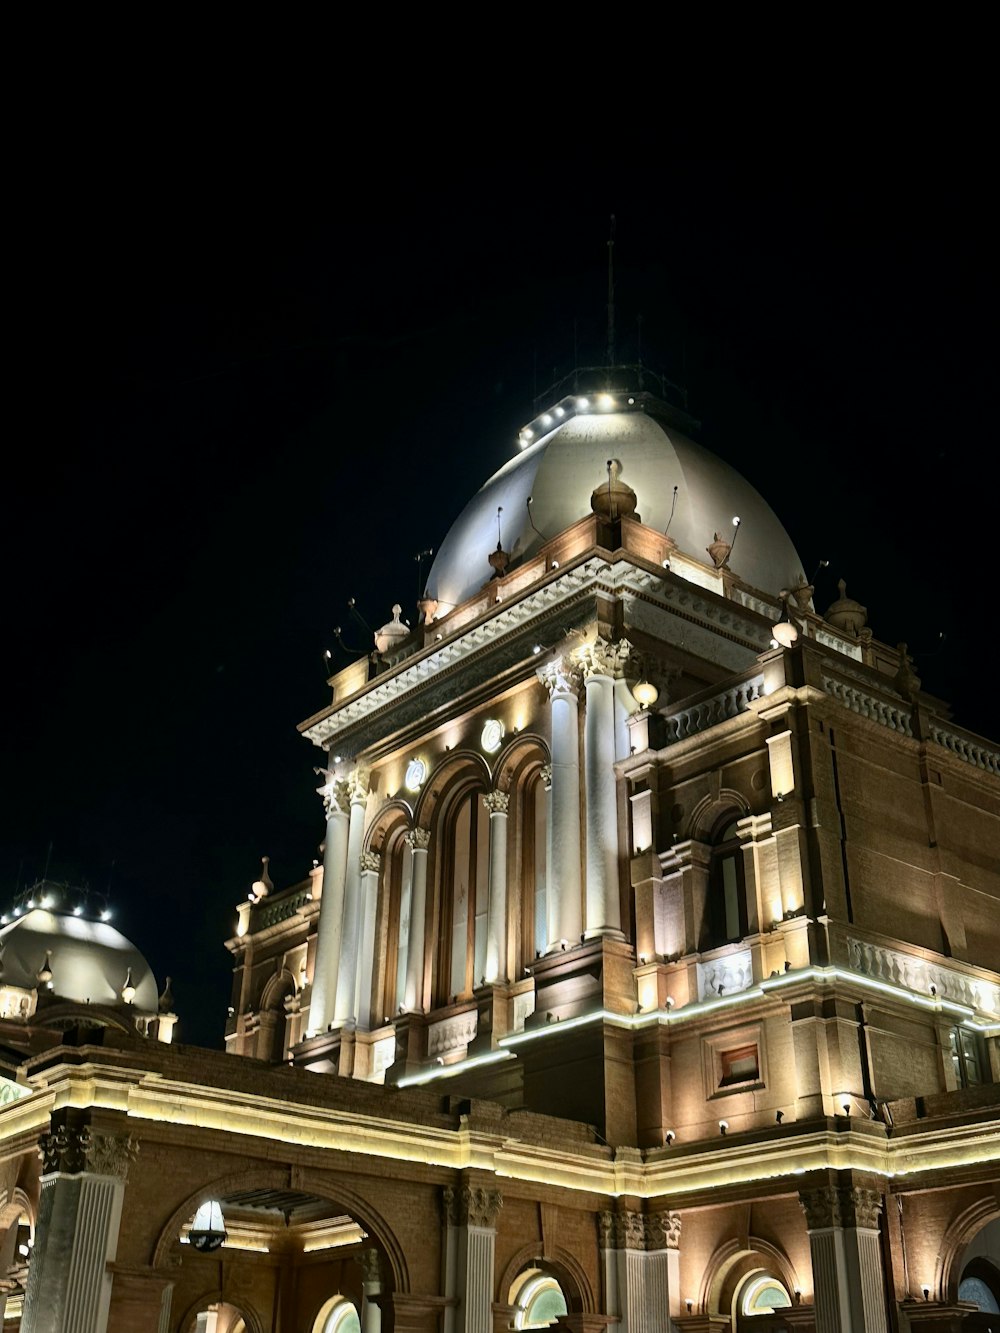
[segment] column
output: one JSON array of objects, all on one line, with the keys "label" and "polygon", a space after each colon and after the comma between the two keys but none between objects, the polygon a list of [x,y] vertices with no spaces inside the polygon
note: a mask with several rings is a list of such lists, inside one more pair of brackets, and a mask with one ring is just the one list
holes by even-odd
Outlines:
[{"label": "column", "polygon": [[483,797],[484,804],[490,815],[489,832],[489,902],[485,977],[486,983],[507,982],[507,830],[509,794],[494,790]]},{"label": "column", "polygon": [[452,1318],[447,1320],[447,1333],[493,1333],[492,1303],[497,1214],[502,1206],[502,1197],[499,1191],[465,1185],[459,1188],[447,1187],[444,1193],[446,1220],[445,1255],[445,1297],[456,1301]]},{"label": "column", "polygon": [[368,772],[357,768],[348,779],[350,806],[344,902],[343,933],[336,991],[335,1020],[338,1025],[356,1018],[356,996],[361,917],[361,865],[368,784]]},{"label": "column", "polygon": [[327,784],[317,790],[323,796],[327,822],[323,866],[322,893],[317,931],[317,944],[309,1012],[308,1035],[326,1032],[333,1023],[342,938],[347,859],[350,801],[348,783],[330,776]]},{"label": "column", "polygon": [[375,1247],[361,1249],[355,1257],[362,1270],[362,1290],[363,1296],[360,1317],[362,1333],[381,1333],[382,1312],[380,1305],[375,1298],[382,1294],[381,1262],[379,1252]]},{"label": "column", "polygon": [[800,1201],[806,1216],[813,1273],[815,1321],[816,1333],[887,1333],[885,1286],[877,1217],[883,1203],[877,1191],[845,1185],[827,1185],[800,1192]]},{"label": "column", "polygon": [[356,1006],[357,1026],[363,1030],[371,1030],[371,1000],[373,980],[377,907],[381,859],[378,854],[366,851],[361,854],[361,919]]},{"label": "column", "polygon": [[586,694],[584,734],[584,754],[586,801],[586,933],[588,937],[609,934],[620,935],[621,920],[619,883],[617,782],[614,766],[616,755],[614,687],[615,651],[612,645],[599,638],[581,651]]},{"label": "column", "polygon": [[553,952],[563,946],[572,947],[578,944],[582,933],[580,788],[578,698],[581,679],[578,666],[567,657],[549,664],[537,673],[550,695],[551,755],[552,785],[547,840],[547,885],[548,951]]},{"label": "column", "polygon": [[128,1168],[139,1149],[134,1139],[93,1134],[87,1124],[66,1120],[41,1137],[42,1171],[40,1201],[21,1328],[24,1333],[106,1333],[112,1288],[108,1264],[116,1258],[120,1219]]},{"label": "column", "polygon": [[680,1314],[679,1285],[679,1250],[681,1219],[676,1212],[644,1214],[624,1210],[615,1213],[605,1212],[600,1215],[600,1240],[608,1304],[607,1315],[617,1322],[619,1333],[658,1333],[670,1327],[670,1317]]},{"label": "column", "polygon": [[425,972],[424,940],[426,907],[427,860],[430,834],[428,830],[417,828],[404,835],[410,848],[412,864],[410,910],[410,932],[407,956],[406,979],[404,1006],[407,1011],[425,1012],[424,982]]}]

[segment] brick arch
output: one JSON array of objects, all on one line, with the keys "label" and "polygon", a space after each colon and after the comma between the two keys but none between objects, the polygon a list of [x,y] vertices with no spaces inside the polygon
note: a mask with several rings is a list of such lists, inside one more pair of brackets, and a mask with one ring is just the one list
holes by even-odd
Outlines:
[{"label": "brick arch", "polygon": [[934,1288],[930,1295],[935,1300],[951,1302],[958,1300],[958,1288],[961,1276],[961,1262],[965,1249],[974,1237],[990,1222],[1000,1217],[1000,1187],[995,1187],[992,1194],[984,1196],[955,1216],[946,1229],[939,1244],[934,1279]]},{"label": "brick arch", "polygon": [[539,1240],[521,1247],[508,1263],[500,1277],[495,1293],[496,1303],[507,1304],[510,1291],[517,1276],[528,1266],[534,1264],[541,1265],[553,1273],[559,1282],[567,1301],[570,1313],[597,1313],[597,1305],[593,1288],[579,1260],[569,1251],[556,1246],[550,1251],[543,1250],[543,1241]]},{"label": "brick arch", "polygon": [[743,818],[752,813],[749,803],[742,794],[733,789],[722,788],[716,797],[706,796],[693,808],[680,838],[690,838],[705,843],[711,843],[725,818]]},{"label": "brick arch", "polygon": [[781,1281],[791,1297],[795,1290],[801,1290],[801,1283],[789,1258],[783,1251],[764,1239],[749,1235],[745,1244],[735,1238],[725,1242],[715,1250],[704,1272],[699,1295],[700,1308],[704,1313],[729,1315],[737,1287],[754,1271],[765,1272]]},{"label": "brick arch", "polygon": [[[327,1200],[337,1208],[347,1213],[367,1231],[372,1240],[377,1242],[388,1259],[394,1291],[409,1292],[408,1266],[401,1246],[388,1222],[364,1197],[351,1188],[338,1183],[332,1186],[323,1178],[307,1172],[293,1187]],[[170,1266],[173,1246],[183,1223],[192,1216],[200,1204],[211,1199],[224,1199],[228,1194],[249,1189],[289,1189],[289,1168],[252,1169],[216,1178],[186,1197],[175,1209],[160,1232],[151,1257],[151,1268],[164,1269]]]},{"label": "brick arch", "polygon": [[197,1314],[211,1304],[221,1301],[237,1310],[246,1325],[248,1333],[265,1333],[266,1326],[261,1316],[253,1306],[229,1299],[216,1287],[203,1292],[189,1304],[178,1320],[171,1314],[171,1322],[178,1333],[186,1333]]},{"label": "brick arch", "polygon": [[9,1193],[5,1188],[0,1194],[0,1233],[5,1232],[12,1225],[16,1224],[22,1213],[27,1215],[32,1234],[35,1228],[35,1207],[28,1195],[20,1186],[16,1186]]}]

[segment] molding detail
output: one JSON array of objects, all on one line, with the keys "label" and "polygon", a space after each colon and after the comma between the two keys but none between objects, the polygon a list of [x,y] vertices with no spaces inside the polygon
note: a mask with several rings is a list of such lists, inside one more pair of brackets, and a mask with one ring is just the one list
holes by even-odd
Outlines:
[{"label": "molding detail", "polygon": [[379,873],[381,866],[381,858],[380,854],[369,851],[362,851],[360,858],[360,866],[362,873],[369,872]]},{"label": "molding detail", "polygon": [[807,1228],[809,1232],[831,1228],[858,1228],[872,1230],[878,1230],[878,1217],[882,1207],[882,1197],[876,1190],[832,1185],[812,1190],[805,1190],[800,1193],[800,1203],[806,1216]]},{"label": "molding detail", "polygon": [[97,1175],[118,1177],[123,1183],[127,1181],[129,1168],[139,1154],[139,1140],[132,1136],[117,1136],[94,1134],[91,1138],[91,1144],[87,1154],[87,1170]]},{"label": "molding detail", "polygon": [[501,1191],[466,1186],[458,1188],[448,1186],[444,1191],[444,1199],[447,1222],[451,1227],[464,1225],[483,1228],[494,1228],[503,1204]]},{"label": "molding detail", "polygon": [[745,949],[697,965],[699,992],[699,999],[714,998],[720,995],[733,994],[746,990],[753,985],[752,955],[750,949]]},{"label": "molding detail", "polygon": [[413,852],[418,851],[425,851],[429,848],[430,834],[429,830],[417,827],[404,834],[404,840]]},{"label": "molding detail", "polygon": [[681,1236],[682,1222],[680,1214],[675,1211],[665,1211],[652,1214],[647,1217],[649,1239],[646,1248],[657,1249],[679,1249]]},{"label": "molding detail", "polygon": [[579,648],[574,655],[586,680],[593,676],[605,676],[613,679],[623,677],[624,666],[628,659],[631,651],[631,644],[626,638],[612,643],[599,636],[593,641]]},{"label": "molding detail", "polygon": [[486,810],[491,814],[507,814],[510,800],[509,793],[495,790],[484,794],[483,801]]},{"label": "molding detail", "polygon": [[478,1028],[478,1011],[474,1009],[441,1020],[430,1025],[427,1030],[427,1056],[434,1057],[456,1050],[465,1048],[475,1038]]}]

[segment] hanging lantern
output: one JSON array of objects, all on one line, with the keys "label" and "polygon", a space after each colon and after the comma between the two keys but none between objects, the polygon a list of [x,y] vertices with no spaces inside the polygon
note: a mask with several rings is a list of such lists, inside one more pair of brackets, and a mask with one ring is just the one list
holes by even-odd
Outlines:
[{"label": "hanging lantern", "polygon": [[220,1201],[210,1200],[201,1204],[196,1212],[188,1237],[189,1243],[199,1252],[210,1253],[221,1247],[227,1237]]}]

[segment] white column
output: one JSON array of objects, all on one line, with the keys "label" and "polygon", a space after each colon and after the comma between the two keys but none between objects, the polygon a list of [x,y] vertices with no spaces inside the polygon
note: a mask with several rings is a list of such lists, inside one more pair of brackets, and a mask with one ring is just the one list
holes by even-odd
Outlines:
[{"label": "white column", "polygon": [[360,1318],[362,1333],[381,1333],[381,1307],[371,1298],[380,1295],[382,1288],[380,1256],[378,1250],[373,1247],[359,1251],[355,1257],[362,1270],[362,1288],[363,1298]]},{"label": "white column", "polygon": [[350,798],[347,781],[332,779],[319,790],[324,799],[327,821],[323,868],[322,893],[317,931],[317,944],[309,1010],[308,1035],[326,1032],[334,1020],[338,973],[341,954],[347,860]]},{"label": "white column", "polygon": [[584,751],[587,818],[586,823],[586,935],[620,934],[621,922],[618,853],[618,820],[615,764],[616,752],[614,684],[613,676],[615,655],[612,646],[599,639],[585,650],[583,667],[586,684]]},{"label": "white column", "polygon": [[196,1317],[195,1333],[216,1333],[218,1321],[218,1310],[209,1309],[198,1313]]},{"label": "white column", "polygon": [[633,742],[627,720],[640,709],[623,675],[617,675],[614,681],[614,707],[615,753],[616,761],[626,758],[630,755]]},{"label": "white column", "polygon": [[502,1206],[502,1197],[498,1191],[467,1187],[447,1188],[445,1194],[447,1225],[445,1244],[445,1295],[457,1301],[448,1333],[493,1333],[492,1304],[497,1214]]},{"label": "white column", "polygon": [[349,779],[350,809],[344,903],[343,933],[336,991],[335,1020],[338,1025],[356,1018],[356,999],[358,956],[360,944],[361,906],[361,867],[368,782],[368,774],[362,770],[355,770]]},{"label": "white column", "polygon": [[581,838],[578,696],[580,678],[578,666],[566,657],[548,665],[537,674],[549,691],[551,712],[551,759],[552,781],[550,815],[547,837],[547,881],[548,951],[578,945],[582,933]]},{"label": "white column", "polygon": [[887,1333],[885,1302],[885,1284],[878,1227],[881,1198],[874,1190],[832,1185],[801,1192],[800,1199],[807,1220],[813,1275],[815,1320],[816,1333]]},{"label": "white column", "polygon": [[106,1266],[116,1258],[120,1220],[128,1166],[138,1151],[133,1139],[91,1134],[89,1127],[60,1126],[40,1139],[43,1165],[38,1216],[21,1327],[24,1333],[106,1333],[113,1280]]},{"label": "white column", "polygon": [[490,816],[489,831],[489,901],[485,977],[486,983],[507,982],[507,831],[509,794],[493,790],[482,798]]},{"label": "white column", "polygon": [[410,847],[412,864],[410,908],[410,931],[407,959],[404,1007],[409,1012],[423,1012],[425,1008],[424,981],[425,973],[424,941],[426,906],[426,890],[429,831],[418,827],[404,835]]},{"label": "white column", "polygon": [[617,1333],[660,1333],[670,1327],[670,1315],[680,1314],[679,1287],[679,1258],[680,1218],[677,1213],[642,1214],[627,1212],[602,1213],[600,1219],[601,1246],[607,1297],[607,1313],[616,1323]]},{"label": "white column", "polygon": [[371,852],[363,852],[361,858],[361,921],[356,1006],[357,1026],[364,1031],[371,1028],[371,997],[373,981],[377,906],[381,859],[379,855]]}]

